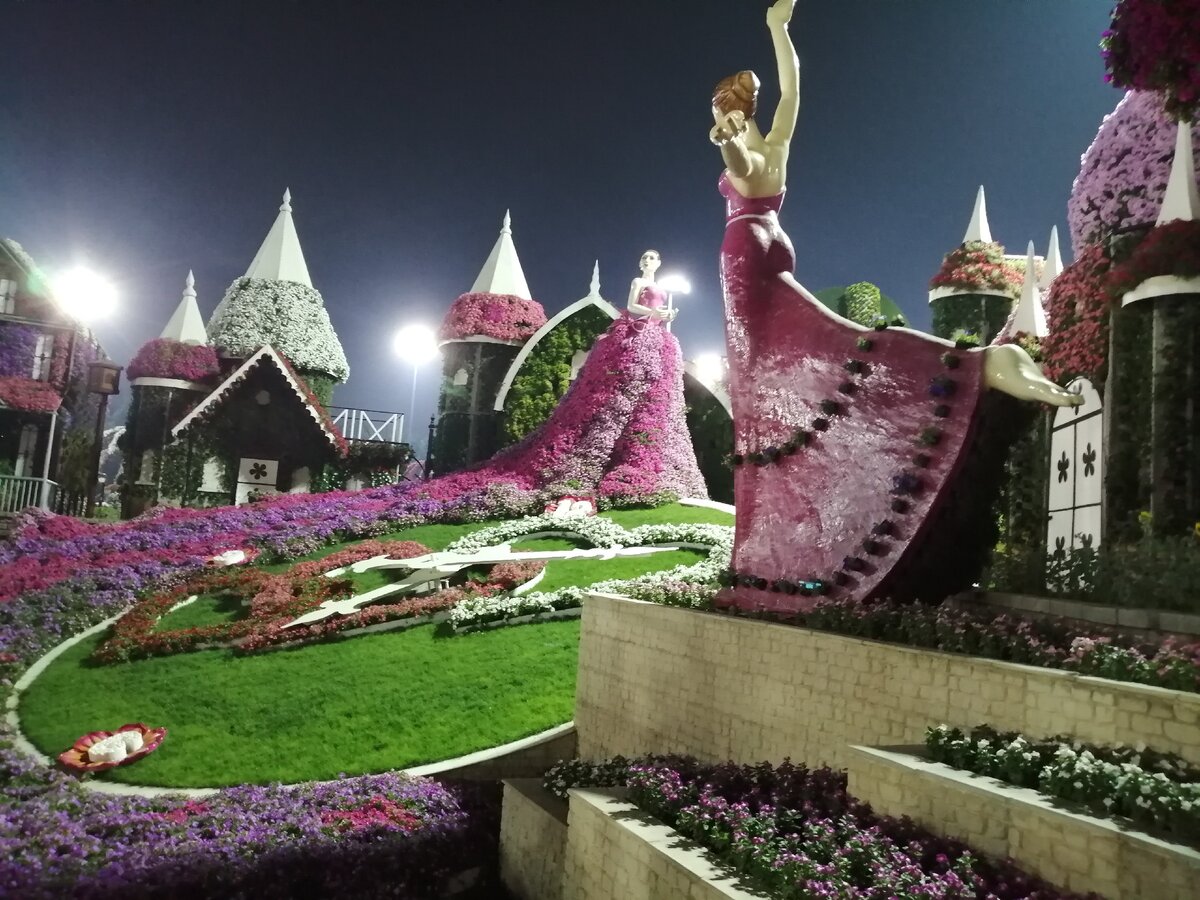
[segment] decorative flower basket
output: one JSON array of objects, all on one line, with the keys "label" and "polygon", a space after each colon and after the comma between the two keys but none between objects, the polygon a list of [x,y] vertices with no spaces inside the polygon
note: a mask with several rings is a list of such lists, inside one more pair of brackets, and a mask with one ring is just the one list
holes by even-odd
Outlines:
[{"label": "decorative flower basket", "polygon": [[251,563],[258,555],[260,551],[252,546],[239,549],[227,550],[210,558],[206,563],[210,566],[219,568]]},{"label": "decorative flower basket", "polygon": [[141,723],[124,724],[115,731],[99,731],[88,733],[77,740],[70,748],[59,755],[58,759],[61,765],[70,770],[82,774],[99,772],[130,763],[142,758],[157,749],[164,739],[168,730],[164,727],[150,728]]},{"label": "decorative flower basket", "polygon": [[1135,288],[1122,295],[1122,307],[1126,306],[1139,301],[1162,296],[1194,294],[1200,296],[1200,276],[1185,278],[1173,275],[1162,275],[1148,278]]}]

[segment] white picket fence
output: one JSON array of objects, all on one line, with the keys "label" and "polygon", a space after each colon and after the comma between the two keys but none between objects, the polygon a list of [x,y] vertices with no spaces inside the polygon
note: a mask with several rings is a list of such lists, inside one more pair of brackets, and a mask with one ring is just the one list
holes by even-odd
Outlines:
[{"label": "white picket fence", "polygon": [[57,486],[55,482],[40,478],[7,476],[0,476],[0,514],[17,512],[29,507],[35,507],[47,510],[53,506]]}]

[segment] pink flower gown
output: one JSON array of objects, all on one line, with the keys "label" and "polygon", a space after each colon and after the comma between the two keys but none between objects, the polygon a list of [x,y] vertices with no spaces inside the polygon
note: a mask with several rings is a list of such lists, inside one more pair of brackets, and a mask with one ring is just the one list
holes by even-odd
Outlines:
[{"label": "pink flower gown", "polygon": [[723,175],[719,188],[727,201],[727,226],[721,254],[734,434],[736,529],[730,584],[718,596],[718,605],[784,614],[810,609],[818,597],[851,598],[928,596],[953,587],[978,568],[978,552],[956,554],[944,544],[960,527],[976,538],[985,526],[956,492],[968,455],[989,472],[1002,463],[1003,451],[975,441],[984,412],[983,355],[905,328],[865,329],[829,311],[793,278],[794,248],[777,220],[784,194],[762,199],[743,198]]},{"label": "pink flower gown", "polygon": [[[678,342],[659,319],[635,316],[625,310],[595,343],[575,380],[548,419],[518,443],[477,467],[435,480],[440,492],[459,481],[466,488],[496,481],[561,495],[593,491],[603,495],[638,496],[668,490],[682,497],[708,497],[687,427],[683,395],[683,362]],[[657,309],[666,305],[666,293],[656,285],[647,285],[638,296],[640,304]]]}]

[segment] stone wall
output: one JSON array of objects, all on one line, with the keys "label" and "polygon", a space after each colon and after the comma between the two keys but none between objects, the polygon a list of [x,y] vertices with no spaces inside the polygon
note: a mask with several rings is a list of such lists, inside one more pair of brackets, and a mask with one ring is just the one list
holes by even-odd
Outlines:
[{"label": "stone wall", "polygon": [[567,841],[567,803],[553,796],[542,788],[540,779],[506,780],[504,786],[500,846],[501,877],[508,890],[521,900],[561,900],[563,875]]},{"label": "stone wall", "polygon": [[784,760],[845,767],[851,759],[850,745],[921,744],[927,726],[943,723],[960,726],[983,723],[1040,737],[1067,732],[1092,743],[1146,744],[1200,764],[1200,695],[1086,677],[1065,672],[903,647],[749,619],[679,609],[602,595],[590,595],[584,607],[576,701],[579,755],[585,758],[672,752],[692,754],[703,759],[747,762]]},{"label": "stone wall", "polygon": [[703,849],[624,801],[622,790],[596,791],[575,789],[570,792],[569,824],[562,896],[565,900],[759,900],[763,895],[743,890],[735,873],[714,863]]},{"label": "stone wall", "polygon": [[1136,831],[1125,831],[1118,823],[1060,809],[1036,791],[1016,788],[905,753],[873,748],[854,748],[849,768],[849,791],[872,805],[877,812],[894,816],[906,815],[935,832],[964,840],[980,851],[999,858],[1013,857],[1023,868],[1055,884],[1081,893],[1094,892],[1112,900],[1151,898],[1158,900],[1192,900],[1200,885],[1200,853],[1183,846],[1169,844]]}]

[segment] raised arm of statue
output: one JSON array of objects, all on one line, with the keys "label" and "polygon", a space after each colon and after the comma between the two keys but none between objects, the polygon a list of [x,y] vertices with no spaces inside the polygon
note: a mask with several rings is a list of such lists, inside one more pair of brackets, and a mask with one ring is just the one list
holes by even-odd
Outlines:
[{"label": "raised arm of statue", "polygon": [[766,138],[766,142],[788,144],[794,135],[799,111],[799,60],[788,31],[788,27],[796,0],[777,0],[767,11],[767,21],[776,54],[781,97],[775,113],[771,131]]}]

